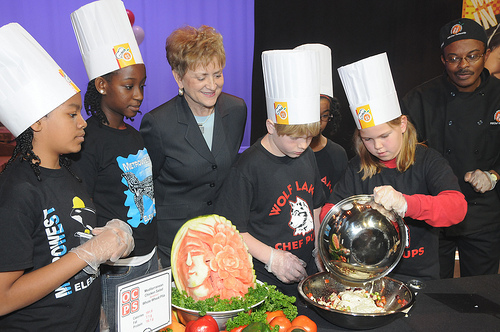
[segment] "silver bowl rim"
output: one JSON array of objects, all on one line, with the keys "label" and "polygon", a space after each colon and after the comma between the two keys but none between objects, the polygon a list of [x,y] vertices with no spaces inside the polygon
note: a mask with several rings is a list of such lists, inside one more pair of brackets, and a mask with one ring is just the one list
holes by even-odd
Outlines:
[{"label": "silver bowl rim", "polygon": [[[226,311],[208,311],[207,310],[206,315],[215,316],[228,315],[232,314],[236,314],[245,310],[245,308],[240,308],[242,309],[238,309]],[[189,309],[179,306],[176,305],[172,303],[172,306],[177,309],[191,314],[198,315],[199,315],[200,311],[199,310],[195,310]],[[263,303],[266,299],[264,299],[248,308],[251,309]]]},{"label": "silver bowl rim", "polygon": [[[323,255],[325,245],[323,241],[318,241],[319,249],[319,255],[327,271],[348,282],[358,283],[362,283],[376,280],[386,276],[397,266],[404,252],[406,240],[406,233],[404,221],[400,216],[393,212],[399,227],[399,232],[401,235],[401,247],[394,262],[382,273],[370,278],[353,278],[341,273],[336,270],[331,268],[330,263],[325,262]],[[328,223],[326,221],[330,219],[335,214],[339,212],[342,206],[353,201],[360,200],[373,201],[373,195],[365,194],[358,194],[345,198],[334,205],[327,213],[321,222],[318,237],[322,236]]]},{"label": "silver bowl rim", "polygon": [[[389,310],[384,312],[374,313],[355,313],[347,311],[343,311],[330,308],[322,305],[312,300],[304,294],[303,289],[303,285],[307,279],[312,279],[312,277],[322,274],[327,274],[330,272],[319,272],[308,277],[299,282],[298,289],[299,293],[307,302],[311,304],[315,307],[327,311],[340,314],[349,316],[370,317],[377,317],[390,315],[400,313],[404,313],[405,310],[410,309],[413,305],[416,299],[415,294],[408,285],[402,282],[392,278],[388,277],[382,277],[388,280],[393,281],[400,284],[406,288],[410,292],[411,296],[411,300],[407,304],[400,308],[396,310]],[[357,286],[361,288],[364,283]]]}]

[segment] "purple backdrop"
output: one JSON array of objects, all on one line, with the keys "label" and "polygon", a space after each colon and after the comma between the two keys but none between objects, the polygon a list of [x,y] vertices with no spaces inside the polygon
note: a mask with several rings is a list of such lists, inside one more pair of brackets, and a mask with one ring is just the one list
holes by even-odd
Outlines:
[{"label": "purple backdrop", "polygon": [[[145,38],[139,47],[147,68],[147,78],[144,101],[140,110],[145,113],[173,97],[177,92],[177,86],[172,76],[170,67],[166,61],[164,48],[166,37],[175,29],[184,25],[199,26],[203,24],[212,26],[223,35],[226,54],[226,66],[224,70],[225,83],[222,91],[241,97],[246,101],[249,112],[243,144],[244,148],[250,144],[250,123],[252,72],[254,32],[254,1],[219,0],[215,1],[188,0],[183,1],[149,0],[123,0],[125,7],[135,14],[135,25],[142,27],[145,32]],[[25,28],[46,50],[80,88],[84,95],[88,80],[70,21],[70,13],[92,1],[86,0],[16,0],[16,1],[0,1],[0,26],[16,21]],[[138,115],[132,125],[138,129],[142,116]]]}]

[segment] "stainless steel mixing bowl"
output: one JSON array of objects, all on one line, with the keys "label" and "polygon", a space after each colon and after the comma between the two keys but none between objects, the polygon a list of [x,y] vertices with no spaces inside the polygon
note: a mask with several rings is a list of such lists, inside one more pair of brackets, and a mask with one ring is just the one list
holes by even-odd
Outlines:
[{"label": "stainless steel mixing bowl", "polygon": [[393,211],[388,211],[382,206],[375,203],[372,195],[356,195],[345,199],[336,204],[325,216],[321,224],[318,237],[319,251],[320,256],[327,270],[336,275],[342,280],[349,282],[361,283],[378,279],[385,276],[397,265],[404,251],[407,236],[402,218]]},{"label": "stainless steel mixing bowl", "polygon": [[[338,280],[331,274],[327,272],[321,272],[310,276],[300,282],[298,286],[299,292],[306,302],[318,312],[318,314],[330,322],[338,326],[350,329],[370,329],[383,326],[406,314],[413,304],[415,300],[415,296],[411,290],[402,282],[386,277],[362,284],[351,285]],[[385,296],[387,301],[385,306],[386,312],[378,313],[357,313],[335,310],[319,304],[308,297],[309,293],[316,298],[330,295],[333,292],[339,293],[347,288],[347,287],[362,287],[370,292],[379,292],[381,296]]]}]

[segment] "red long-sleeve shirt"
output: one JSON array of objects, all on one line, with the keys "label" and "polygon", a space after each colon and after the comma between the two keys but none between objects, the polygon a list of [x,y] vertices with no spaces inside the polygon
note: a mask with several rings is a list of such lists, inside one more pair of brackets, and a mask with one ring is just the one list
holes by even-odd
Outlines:
[{"label": "red long-sleeve shirt", "polygon": [[[405,216],[418,220],[421,220],[434,227],[449,227],[462,221],[466,215],[467,209],[467,205],[463,204],[464,196],[461,192],[453,190],[441,191],[437,196],[419,194],[411,195],[403,194],[407,202],[408,207]],[[322,221],[327,213],[335,205],[331,203],[326,203],[321,210],[320,219]],[[394,159],[383,163],[389,168],[396,168],[396,161]]]}]

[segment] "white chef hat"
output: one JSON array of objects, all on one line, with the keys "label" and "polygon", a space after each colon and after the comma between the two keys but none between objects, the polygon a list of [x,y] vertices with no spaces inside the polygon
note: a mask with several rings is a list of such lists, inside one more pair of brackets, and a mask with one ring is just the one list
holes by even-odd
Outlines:
[{"label": "white chef hat", "polygon": [[316,50],[319,54],[319,64],[320,86],[320,94],[326,95],[333,98],[333,90],[332,67],[332,54],[331,49],[327,46],[322,44],[316,43],[310,44],[304,44],[296,47],[295,49],[312,50]]},{"label": "white chef hat", "polygon": [[79,89],[40,45],[26,30],[17,23],[11,23],[0,27],[0,122],[16,137],[37,121],[56,108],[80,91]]},{"label": "white chef hat", "polygon": [[122,68],[135,64],[142,64],[143,60],[124,5],[122,1],[118,0],[99,0],[83,6],[71,14],[71,20],[85,67],[90,80]]},{"label": "white chef hat", "polygon": [[318,52],[310,50],[272,50],[262,52],[262,61],[268,119],[272,120],[274,123],[291,125],[312,123],[320,121],[320,105]]},{"label": "white chef hat", "polygon": [[338,72],[347,97],[352,114],[358,129],[366,128],[385,123],[401,116],[401,111],[390,68],[386,52],[382,53],[339,68]]}]

